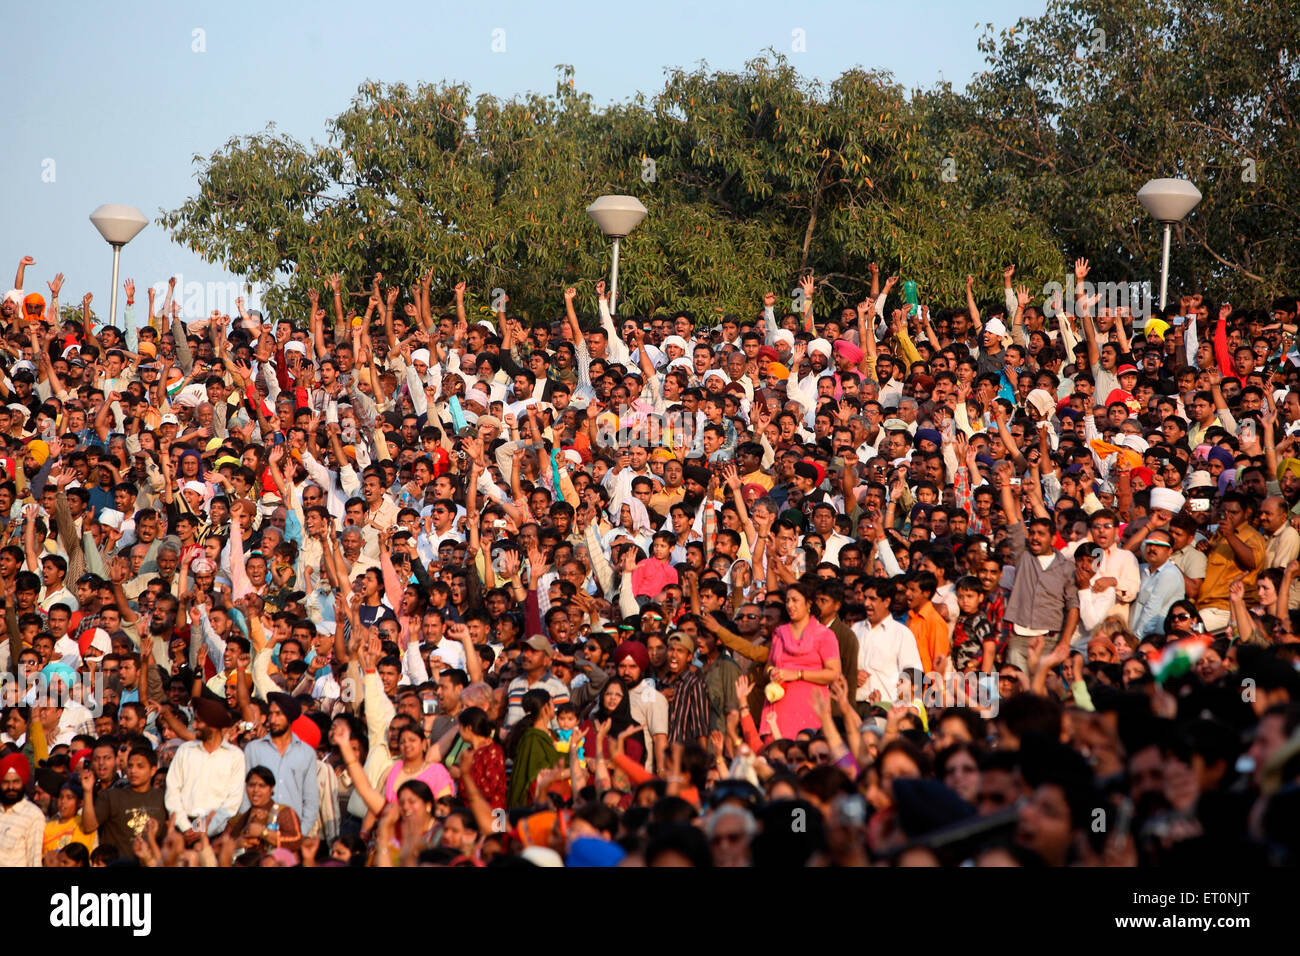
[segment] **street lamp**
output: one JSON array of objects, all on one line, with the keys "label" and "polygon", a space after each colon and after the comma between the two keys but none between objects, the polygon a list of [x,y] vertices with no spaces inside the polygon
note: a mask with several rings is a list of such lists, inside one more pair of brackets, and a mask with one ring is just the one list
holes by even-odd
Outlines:
[{"label": "street lamp", "polygon": [[113,248],[113,271],[108,324],[115,326],[116,309],[118,290],[119,259],[121,248],[137,235],[148,223],[148,219],[136,208],[122,205],[104,204],[91,213],[89,218],[101,235]]},{"label": "street lamp", "polygon": [[610,314],[615,314],[620,241],[630,233],[646,215],[647,211],[643,204],[634,197],[623,195],[606,195],[598,198],[586,210],[589,216],[594,220],[605,236],[613,240],[610,291]]},{"label": "street lamp", "polygon": [[1149,214],[1163,225],[1163,247],[1160,286],[1160,309],[1165,309],[1170,248],[1171,230],[1173,225],[1182,222],[1201,200],[1202,194],[1192,183],[1184,179],[1171,178],[1149,180],[1137,193],[1137,197]]}]

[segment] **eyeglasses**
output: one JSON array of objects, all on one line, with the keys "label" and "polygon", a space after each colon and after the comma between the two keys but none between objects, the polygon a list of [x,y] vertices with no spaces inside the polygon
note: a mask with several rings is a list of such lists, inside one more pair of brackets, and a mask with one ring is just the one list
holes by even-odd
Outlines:
[{"label": "eyeglasses", "polygon": [[736,615],[737,619],[756,619],[760,617],[759,613],[749,612],[748,613],[738,614]]}]

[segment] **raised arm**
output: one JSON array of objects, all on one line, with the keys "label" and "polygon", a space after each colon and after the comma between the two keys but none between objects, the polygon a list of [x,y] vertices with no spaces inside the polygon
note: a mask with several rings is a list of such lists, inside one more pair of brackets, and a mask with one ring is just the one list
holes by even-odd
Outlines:
[{"label": "raised arm", "polygon": [[[1100,352],[1096,332],[1089,309],[1085,308],[1079,310],[1084,332],[1087,350],[1087,360],[1090,367],[1095,366],[1099,361]],[[1083,258],[1077,258],[1074,267],[1074,272],[1076,283],[1076,305],[1085,299],[1084,282],[1090,270],[1088,260]]]},{"label": "raised arm", "polygon": [[975,299],[973,291],[974,281],[974,276],[968,274],[966,278],[965,288],[968,313],[973,326],[978,331],[981,327],[981,323],[979,311]]}]

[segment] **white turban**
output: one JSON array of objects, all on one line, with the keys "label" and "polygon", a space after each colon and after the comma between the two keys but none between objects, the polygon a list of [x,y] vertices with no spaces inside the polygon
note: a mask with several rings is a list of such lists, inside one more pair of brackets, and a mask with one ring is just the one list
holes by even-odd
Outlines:
[{"label": "white turban", "polygon": [[1040,415],[1046,417],[1050,416],[1055,407],[1056,402],[1051,393],[1043,389],[1033,389],[1027,397],[1027,402],[1038,411]]},{"label": "white turban", "polygon": [[1152,509],[1164,509],[1176,514],[1181,512],[1186,502],[1185,496],[1172,489],[1160,487],[1152,487],[1150,491],[1150,505]]},{"label": "white turban", "polygon": [[1128,434],[1121,438],[1120,444],[1143,455],[1149,449],[1149,444],[1142,436],[1134,434]]},{"label": "white turban", "polygon": [[420,362],[426,365],[426,366],[430,364],[430,352],[426,349],[421,348],[413,351],[411,357],[412,363]]},{"label": "white turban", "polygon": [[823,338],[818,338],[811,341],[808,346],[808,352],[810,355],[815,352],[822,354],[825,358],[829,360],[832,354],[832,346],[830,342]]}]

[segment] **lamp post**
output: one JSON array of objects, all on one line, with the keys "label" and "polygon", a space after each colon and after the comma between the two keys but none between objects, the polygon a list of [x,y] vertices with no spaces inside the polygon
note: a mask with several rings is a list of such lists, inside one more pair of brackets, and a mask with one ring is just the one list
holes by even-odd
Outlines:
[{"label": "lamp post", "polygon": [[1172,226],[1183,221],[1201,200],[1203,194],[1188,180],[1176,178],[1163,178],[1148,181],[1137,193],[1137,197],[1149,214],[1163,225],[1163,245],[1160,287],[1160,309],[1164,309],[1166,305],[1167,284]]},{"label": "lamp post", "polygon": [[606,195],[598,198],[586,210],[607,238],[613,239],[610,290],[610,314],[615,314],[619,258],[620,240],[631,232],[647,214],[647,210],[641,202],[634,197],[623,195]]},{"label": "lamp post", "polygon": [[115,327],[120,250],[126,244],[148,225],[148,219],[136,208],[122,205],[106,204],[96,208],[89,218],[101,235],[113,248],[113,270],[108,324]]}]

